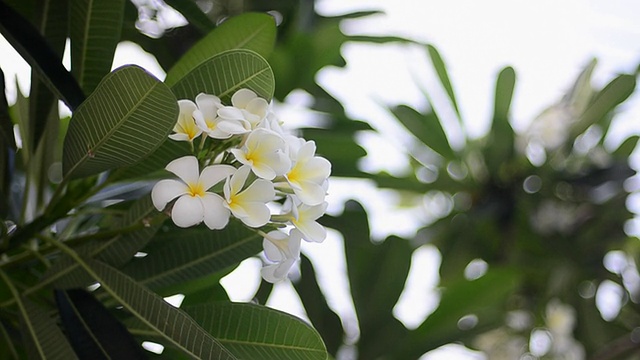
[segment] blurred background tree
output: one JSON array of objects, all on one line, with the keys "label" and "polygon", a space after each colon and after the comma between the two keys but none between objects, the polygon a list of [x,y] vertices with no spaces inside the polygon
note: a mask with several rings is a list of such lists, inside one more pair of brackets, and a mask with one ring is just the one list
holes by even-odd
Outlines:
[{"label": "blurred background tree", "polygon": [[[457,343],[482,352],[490,359],[543,358],[553,359],[612,358],[636,358],[640,352],[640,277],[636,266],[639,254],[638,240],[625,235],[624,223],[633,217],[625,205],[629,194],[628,180],[636,173],[627,163],[639,137],[628,137],[616,150],[607,149],[603,143],[618,108],[634,91],[636,74],[619,75],[602,88],[592,88],[591,78],[596,62],[588,63],[568,93],[536,118],[527,132],[515,133],[511,125],[510,109],[517,71],[506,67],[496,78],[492,123],[489,132],[480,139],[465,137],[463,147],[452,147],[439,115],[439,109],[425,93],[427,106],[419,109],[404,105],[387,109],[414,138],[403,150],[411,160],[412,172],[403,177],[361,171],[358,164],[367,153],[355,140],[360,131],[376,131],[363,119],[350,119],[340,103],[315,82],[319,70],[329,66],[345,66],[340,50],[346,42],[390,43],[411,41],[397,37],[351,36],[341,32],[340,21],[376,14],[370,11],[327,18],[316,13],[313,0],[244,1],[166,0],[189,21],[185,26],[166,28],[160,2],[137,0],[127,4],[121,40],[133,41],[155,56],[165,70],[169,69],[184,51],[225,18],[248,11],[270,12],[278,22],[277,48],[269,59],[277,82],[275,98],[281,102],[294,90],[303,90],[313,98],[311,110],[322,116],[322,125],[301,130],[305,138],[316,141],[318,152],[332,161],[334,177],[370,179],[380,188],[397,191],[409,205],[424,201],[438,209],[439,218],[411,238],[389,237],[382,242],[371,239],[367,214],[359,202],[347,201],[342,214],[323,218],[323,223],[343,234],[350,289],[358,320],[340,318],[328,304],[310,261],[303,256],[300,278],[292,280],[310,321],[321,334],[330,353],[337,359],[415,359],[446,344]],[[409,329],[392,314],[405,285],[414,252],[425,245],[436,246],[441,256],[438,306],[416,329]],[[457,98],[443,59],[433,46],[423,45],[463,129]],[[255,299],[264,304],[271,293],[271,284],[262,283]],[[598,307],[597,298],[602,294],[612,297],[618,306]],[[357,328],[358,338],[348,337],[345,328]]]}]

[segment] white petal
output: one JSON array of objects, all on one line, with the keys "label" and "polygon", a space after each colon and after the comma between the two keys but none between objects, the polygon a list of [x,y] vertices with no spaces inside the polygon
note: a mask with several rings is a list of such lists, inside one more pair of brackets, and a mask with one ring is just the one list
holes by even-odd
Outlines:
[{"label": "white petal", "polygon": [[211,187],[235,173],[236,169],[230,165],[213,165],[205,167],[205,168],[200,175],[199,181],[205,190],[211,189]]},{"label": "white petal", "polygon": [[275,192],[273,184],[269,181],[261,179],[257,179],[245,190],[237,196],[239,202],[261,202],[265,203],[271,201],[275,198]]},{"label": "white petal", "polygon": [[265,281],[272,283],[280,282],[285,279],[290,269],[296,261],[293,259],[289,259],[281,263],[276,264],[266,265],[261,269],[261,275]]},{"label": "white petal", "polygon": [[243,109],[246,108],[247,104],[253,99],[258,96],[252,90],[248,89],[240,89],[234,93],[231,99],[233,106]]},{"label": "white petal", "polygon": [[267,109],[269,104],[268,103],[265,99],[257,97],[248,102],[248,103],[245,107],[245,109],[253,114],[257,115],[263,118],[266,116]]},{"label": "white petal", "polygon": [[298,159],[308,159],[312,158],[315,154],[316,148],[315,142],[311,141],[306,141],[300,148],[298,152]]},{"label": "white petal", "polygon": [[211,229],[223,229],[227,225],[229,220],[230,214],[229,210],[223,206],[224,201],[221,197],[215,194],[208,193],[203,197],[202,201],[204,209],[204,222],[207,227]]},{"label": "white petal", "polygon": [[196,225],[203,221],[204,215],[204,209],[203,204],[200,198],[188,195],[184,195],[177,200],[172,210],[172,219],[177,226],[184,228]]},{"label": "white petal", "polygon": [[208,118],[214,119],[213,118],[217,117],[217,110],[222,106],[221,101],[218,96],[207,94],[201,93],[196,96],[195,101],[199,109],[207,119]]},{"label": "white petal", "polygon": [[196,104],[190,100],[184,99],[180,100],[178,100],[179,110],[180,114],[186,116],[191,117],[191,115],[197,108]]},{"label": "white petal", "polygon": [[225,119],[238,120],[244,119],[244,116],[241,110],[237,108],[229,106],[225,106],[217,110],[217,112],[218,116]]},{"label": "white petal", "polygon": [[276,172],[267,164],[263,162],[257,162],[259,163],[255,163],[251,164],[251,167],[256,176],[257,176],[263,179],[269,180],[273,180],[276,176]]},{"label": "white petal", "polygon": [[268,223],[270,219],[271,214],[269,208],[265,204],[256,202],[250,203],[243,203],[242,206],[243,212],[247,215],[239,218],[243,223],[250,227],[260,227]]},{"label": "white petal", "polygon": [[167,165],[165,169],[171,172],[177,176],[181,179],[187,184],[194,184],[198,181],[199,175],[199,166],[196,157],[192,156],[185,156],[174,160]]},{"label": "white petal", "polygon": [[248,133],[251,129],[251,124],[247,121],[243,119],[229,119],[221,118],[217,126],[220,130],[226,132],[230,134],[241,134]]},{"label": "white petal", "polygon": [[227,183],[231,184],[229,189],[230,193],[228,195],[225,191],[225,196],[229,201],[230,195],[235,195],[239,193],[243,188],[248,176],[250,171],[250,167],[245,165],[236,170],[236,171]]},{"label": "white petal", "polygon": [[306,162],[300,171],[304,173],[304,177],[309,180],[320,183],[330,176],[331,170],[331,163],[327,159],[320,157],[314,157]]},{"label": "white petal", "polygon": [[183,182],[171,179],[161,180],[155,184],[151,192],[152,201],[154,206],[158,211],[162,211],[166,206],[168,202],[181,195],[187,193],[188,188]]},{"label": "white petal", "polygon": [[186,134],[182,133],[176,133],[168,136],[171,139],[175,141],[191,141],[190,137]]},{"label": "white petal", "polygon": [[296,222],[295,225],[296,227],[303,235],[304,240],[312,242],[323,242],[326,237],[326,230],[323,226],[318,223],[314,221],[307,221],[305,222]]},{"label": "white petal", "polygon": [[239,149],[230,149],[229,151],[234,155],[235,159],[244,165],[252,165],[252,161],[251,163],[246,157],[246,153]]},{"label": "white petal", "polygon": [[289,244],[289,255],[293,258],[298,259],[300,258],[300,254],[301,242],[303,234],[298,230],[293,228],[290,232],[288,246]]},{"label": "white petal", "polygon": [[[267,239],[263,239],[263,247],[266,258],[273,262],[278,262],[282,261],[286,259],[285,254],[271,241]],[[286,237],[286,234],[282,234],[285,235]]]},{"label": "white petal", "polygon": [[315,206],[300,208],[300,212],[304,214],[303,217],[307,220],[315,220],[322,216],[325,212],[328,205],[328,203],[324,202],[323,203]]},{"label": "white petal", "polygon": [[326,195],[326,191],[322,186],[317,184],[313,182],[300,182],[298,186],[292,186],[292,188],[302,203],[306,205],[313,206],[321,204],[324,200]]}]

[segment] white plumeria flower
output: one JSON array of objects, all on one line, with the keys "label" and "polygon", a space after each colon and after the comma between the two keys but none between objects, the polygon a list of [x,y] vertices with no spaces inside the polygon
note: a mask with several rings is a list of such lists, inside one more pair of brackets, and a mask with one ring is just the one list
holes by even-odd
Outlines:
[{"label": "white plumeria flower", "polygon": [[291,229],[289,236],[283,232],[276,230],[269,232],[265,237],[263,241],[263,245],[265,256],[272,264],[265,265],[261,270],[261,274],[264,279],[271,283],[275,283],[285,279],[290,269],[300,257],[300,250],[302,234],[297,229]]},{"label": "white plumeria flower", "polygon": [[249,166],[242,166],[227,180],[224,186],[224,194],[225,198],[224,207],[230,211],[235,217],[239,219],[246,225],[250,227],[260,227],[266,224],[270,219],[270,211],[266,203],[275,199],[275,192],[273,184],[269,181],[258,179],[242,191],[244,187],[251,170]]},{"label": "white plumeria flower", "polygon": [[285,154],[286,144],[284,139],[275,132],[262,128],[258,128],[249,134],[243,146],[239,149],[231,149],[230,151],[240,163],[250,166],[253,172],[259,177],[268,180],[272,180],[277,176],[285,174],[290,168],[291,163],[289,157]]},{"label": "white plumeria flower", "polygon": [[201,93],[195,98],[197,109],[193,113],[193,117],[197,126],[211,138],[222,139],[226,139],[232,136],[234,134],[223,128],[220,128],[219,124],[221,121],[217,114],[218,109],[223,107],[221,101],[217,96]]},{"label": "white plumeria flower", "polygon": [[192,141],[202,133],[202,130],[196,125],[193,114],[197,109],[196,104],[189,100],[178,100],[179,110],[179,114],[177,122],[173,130],[174,134],[169,135],[169,138],[178,141]]},{"label": "white plumeria flower", "polygon": [[289,197],[285,203],[284,210],[289,212],[289,219],[296,229],[300,231],[304,240],[311,242],[317,242],[319,243],[324,241],[327,233],[325,228],[315,220],[321,217],[325,213],[328,203],[324,202],[314,206],[310,206],[302,203],[294,197]]},{"label": "white plumeria flower", "polygon": [[312,206],[319,205],[324,201],[328,184],[328,178],[331,172],[331,163],[324,158],[315,156],[316,147],[314,141],[303,141],[303,145],[297,148],[290,147],[290,156],[294,164],[291,168],[285,175],[286,180],[291,188],[298,197],[302,203]]},{"label": "white plumeria flower", "polygon": [[232,106],[225,106],[218,111],[219,116],[226,120],[233,120],[237,121],[242,120],[247,121],[249,125],[249,130],[255,129],[258,125],[268,114],[269,104],[266,100],[257,96],[256,93],[248,89],[240,89],[231,97]]},{"label": "white plumeria flower", "polygon": [[200,173],[197,159],[193,156],[185,156],[172,161],[165,168],[176,175],[181,180],[169,179],[161,180],[153,187],[151,195],[154,206],[161,212],[171,200],[177,199],[171,211],[171,218],[177,226],[184,228],[199,224],[204,221],[205,225],[211,229],[222,229],[228,224],[229,214],[223,205],[224,199],[218,195],[207,191],[216,184],[235,173],[235,168],[229,165],[216,165],[208,166]]}]

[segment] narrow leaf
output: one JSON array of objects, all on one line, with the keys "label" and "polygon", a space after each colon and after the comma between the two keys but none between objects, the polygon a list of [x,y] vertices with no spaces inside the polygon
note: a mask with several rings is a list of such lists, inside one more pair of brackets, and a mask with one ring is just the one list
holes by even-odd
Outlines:
[{"label": "narrow leaf", "polygon": [[121,272],[103,263],[90,259],[86,261],[76,258],[83,268],[92,275],[105,291],[127,311],[140,320],[148,327],[152,329],[166,341],[183,352],[191,358],[200,359],[236,359],[220,343],[183,311],[170,305],[160,297]]},{"label": "narrow leaf", "polygon": [[456,157],[449,143],[445,132],[439,119],[435,113],[431,111],[424,114],[404,105],[401,105],[392,110],[393,115],[402,123],[402,125],[427,146],[439,154],[448,159],[452,159]]},{"label": "narrow leaf", "polygon": [[448,73],[446,66],[442,58],[436,48],[431,45],[427,45],[427,50],[432,63],[441,82],[451,102],[458,117],[458,121],[462,121],[462,119],[455,95]]},{"label": "narrow leaf", "polygon": [[82,359],[146,359],[143,349],[134,339],[124,326],[98,301],[87,291],[80,289],[72,289],[70,290],[55,290],[55,296],[62,322],[76,354]]},{"label": "narrow leaf", "polygon": [[83,102],[85,97],[83,92],[73,76],[64,68],[60,57],[49,45],[32,25],[24,18],[5,3],[0,0],[0,31],[9,42],[31,66],[39,71],[43,76],[43,80],[58,97],[63,100],[72,111],[76,109]]},{"label": "narrow leaf", "polygon": [[595,96],[572,129],[572,133],[576,136],[584,132],[592,125],[599,122],[605,130],[608,128],[610,117],[608,119],[607,115],[630,96],[634,91],[636,84],[635,76],[629,75],[620,75],[608,84],[598,93]]},{"label": "narrow leaf", "polygon": [[243,303],[228,303],[214,303],[185,307],[184,310],[200,323],[203,328],[215,337],[237,357],[248,360],[283,360],[288,359],[323,360],[327,359],[327,352],[318,333],[309,325],[291,315],[259,305]]},{"label": "narrow leaf", "polygon": [[339,316],[328,306],[327,301],[318,284],[313,266],[306,256],[301,256],[301,278],[294,286],[302,301],[306,312],[314,327],[321,335],[329,353],[335,357],[339,348],[342,345],[345,334]]},{"label": "narrow leaf", "polygon": [[63,166],[65,177],[72,173],[73,177],[77,178],[91,175],[120,166],[133,164],[147,156],[160,146],[172,129],[178,116],[177,100],[166,86],[144,70],[136,66],[126,66],[118,69],[107,76],[94,92],[72,117],[64,143]]},{"label": "narrow leaf", "polygon": [[261,97],[271,101],[275,86],[275,82],[272,70],[266,60],[258,54],[249,50],[229,50],[215,56],[200,64],[173,84],[170,88],[178,99],[193,99],[201,92],[218,95],[225,103],[230,103],[230,98],[238,89],[247,88],[252,90]]},{"label": "narrow leaf", "polygon": [[165,81],[169,86],[173,86],[189,73],[206,62],[212,57],[226,51],[236,49],[244,49],[253,51],[265,58],[269,56],[275,43],[276,33],[275,21],[272,16],[262,13],[246,13],[227,20],[197,43],[169,70]]},{"label": "narrow leaf", "polygon": [[489,143],[485,150],[485,160],[491,173],[497,174],[500,167],[511,158],[514,152],[514,146],[515,136],[512,128],[509,122],[509,112],[515,85],[515,71],[510,66],[501,71],[496,82],[494,112],[493,117],[492,126],[489,136]]},{"label": "narrow leaf", "polygon": [[70,0],[70,29],[71,51],[71,68],[79,83],[86,94],[91,94],[99,84],[101,80],[111,69],[115,49],[120,39],[120,35],[124,13],[124,0]]}]

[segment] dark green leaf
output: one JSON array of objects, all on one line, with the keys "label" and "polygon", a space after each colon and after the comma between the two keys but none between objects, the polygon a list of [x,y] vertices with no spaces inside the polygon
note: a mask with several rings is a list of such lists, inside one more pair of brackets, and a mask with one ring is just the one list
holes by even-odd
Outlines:
[{"label": "dark green leaf", "polygon": [[633,135],[626,139],[612,154],[614,156],[625,160],[629,158],[629,157],[635,149],[637,145],[640,138],[638,135]]},{"label": "dark green leaf", "polygon": [[[394,358],[402,359],[417,358],[426,352],[451,342],[459,341],[462,336],[471,336],[502,324],[505,314],[504,305],[508,299],[509,294],[512,294],[519,284],[520,275],[515,271],[507,269],[490,269],[485,275],[475,280],[469,281],[464,278],[443,289],[439,306],[418,328],[413,331],[402,341]],[[475,315],[478,319],[478,324],[464,333],[458,326],[458,320],[467,315]]]},{"label": "dark green leaf", "polygon": [[70,29],[71,51],[71,68],[79,83],[86,94],[91,94],[98,85],[104,76],[110,72],[116,47],[120,39],[124,10],[124,0],[70,0]]},{"label": "dark green leaf", "polygon": [[302,277],[294,286],[302,301],[306,312],[314,327],[322,336],[327,350],[331,355],[335,356],[343,341],[345,334],[339,316],[330,309],[324,296],[316,280],[315,272],[311,263],[306,256],[301,256],[301,269]]},{"label": "dark green leaf", "polygon": [[81,289],[73,289],[69,290],[55,290],[55,296],[63,325],[77,355],[82,359],[146,359],[143,350],[126,329],[106,308],[89,293]]},{"label": "dark green leaf", "polygon": [[166,176],[165,167],[169,162],[180,157],[192,154],[191,150],[188,142],[182,141],[177,141],[167,138],[158,149],[157,149],[147,157],[132,165],[120,168],[112,172],[109,177],[109,181],[120,181],[135,178],[145,178],[162,176]]},{"label": "dark green leaf", "polygon": [[50,89],[62,99],[73,112],[84,100],[85,96],[75,79],[62,65],[61,58],[47,43],[32,25],[18,13],[2,2],[0,2],[0,31],[9,42],[31,66],[37,69],[43,76],[43,80],[49,85]]},{"label": "dark green leaf", "polygon": [[166,86],[142,69],[135,66],[126,66],[116,70],[107,76],[94,92],[72,117],[65,140],[63,164],[65,177],[71,173],[73,177],[77,178],[91,175],[120,166],[133,164],[147,156],[159,147],[165,140],[175,124],[178,114],[177,100]]},{"label": "dark green leaf", "polygon": [[171,69],[167,74],[165,82],[171,87],[178,83],[188,74],[205,63],[214,56],[229,50],[238,49],[250,50],[265,58],[269,56],[273,48],[276,34],[275,21],[271,15],[256,13],[246,13],[227,20],[192,47]]},{"label": "dark green leaf", "polygon": [[252,90],[261,97],[271,101],[273,95],[275,84],[274,76],[269,65],[265,59],[255,52],[248,50],[230,50],[219,54],[199,64],[188,73],[179,78],[170,88],[178,99],[194,99],[200,93],[215,94],[225,103],[230,103],[231,95],[241,88],[247,88]]}]

